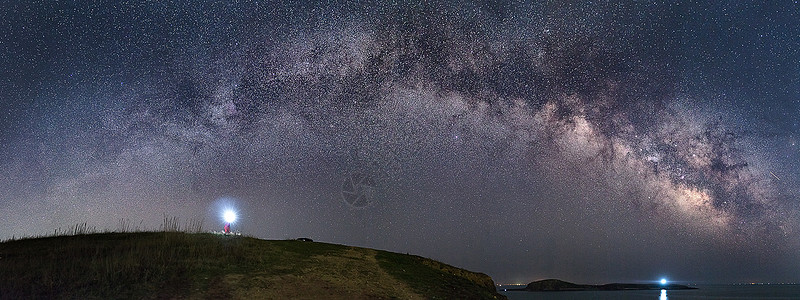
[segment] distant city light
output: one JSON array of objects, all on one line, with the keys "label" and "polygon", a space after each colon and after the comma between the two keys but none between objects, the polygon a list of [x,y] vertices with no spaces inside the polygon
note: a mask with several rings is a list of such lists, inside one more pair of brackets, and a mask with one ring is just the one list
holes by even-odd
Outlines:
[{"label": "distant city light", "polygon": [[223,218],[226,223],[232,223],[236,221],[237,217],[235,212],[231,210],[226,210],[223,215]]},{"label": "distant city light", "polygon": [[660,281],[661,284],[663,285],[667,283],[667,280],[664,278],[663,277]]}]

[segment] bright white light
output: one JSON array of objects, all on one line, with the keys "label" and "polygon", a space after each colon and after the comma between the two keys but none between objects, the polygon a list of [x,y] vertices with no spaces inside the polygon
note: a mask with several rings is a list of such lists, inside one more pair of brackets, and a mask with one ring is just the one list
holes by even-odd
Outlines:
[{"label": "bright white light", "polygon": [[228,223],[232,223],[235,222],[237,217],[235,212],[231,210],[226,210],[223,215],[223,219]]},{"label": "bright white light", "polygon": [[667,283],[667,280],[663,278],[660,280],[661,285],[662,284],[663,285]]}]

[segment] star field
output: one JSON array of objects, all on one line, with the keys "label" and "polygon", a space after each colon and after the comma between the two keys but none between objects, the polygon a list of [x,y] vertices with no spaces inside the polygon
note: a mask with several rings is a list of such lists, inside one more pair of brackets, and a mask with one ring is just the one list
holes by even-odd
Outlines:
[{"label": "star field", "polygon": [[[576,2],[502,3],[370,2],[283,4],[260,1],[124,3],[45,2],[2,3],[0,52],[0,239],[47,234],[85,222],[99,229],[114,230],[122,219],[155,230],[166,215],[185,221],[202,220],[209,231],[221,229],[220,206],[235,206],[239,213],[238,228],[246,234],[271,239],[310,237],[315,240],[419,254],[489,275],[503,283],[555,277],[580,282],[653,280],[662,276],[696,282],[798,281],[800,214],[798,207],[798,114],[800,106],[800,6],[793,2],[676,3]],[[343,183],[354,176],[368,176],[368,185],[349,188],[368,194],[369,204],[358,208],[343,200]]]}]

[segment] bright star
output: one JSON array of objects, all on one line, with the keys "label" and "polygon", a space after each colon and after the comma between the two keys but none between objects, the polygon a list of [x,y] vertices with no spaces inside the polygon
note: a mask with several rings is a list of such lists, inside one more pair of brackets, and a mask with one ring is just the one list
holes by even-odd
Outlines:
[{"label": "bright star", "polygon": [[661,285],[662,284],[663,285],[667,283],[667,280],[663,278],[660,280]]}]

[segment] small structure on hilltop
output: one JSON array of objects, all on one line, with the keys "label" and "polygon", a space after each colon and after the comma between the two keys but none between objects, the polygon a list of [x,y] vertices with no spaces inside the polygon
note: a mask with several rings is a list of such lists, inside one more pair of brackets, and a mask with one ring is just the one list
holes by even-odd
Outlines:
[{"label": "small structure on hilltop", "polygon": [[235,222],[237,218],[236,214],[234,211],[230,210],[226,210],[223,215],[223,218],[225,222],[225,224],[223,228],[226,235],[231,233],[231,224]]}]

